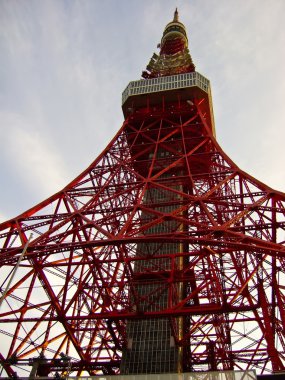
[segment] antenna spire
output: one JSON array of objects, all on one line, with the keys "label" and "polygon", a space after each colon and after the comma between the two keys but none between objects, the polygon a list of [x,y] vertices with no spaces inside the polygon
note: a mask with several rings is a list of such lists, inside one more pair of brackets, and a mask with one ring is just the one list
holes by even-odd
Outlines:
[{"label": "antenna spire", "polygon": [[178,18],[178,11],[176,6],[176,9],[174,13],[174,17],[173,22],[178,22],[179,21]]},{"label": "antenna spire", "polygon": [[185,27],[182,22],[179,21],[178,9],[176,7],[174,14],[173,20],[167,24],[164,30],[161,42],[158,47],[160,48],[159,55],[155,54],[152,57],[146,69],[142,74],[142,77],[147,79],[165,76],[177,75],[177,74],[194,72],[195,68],[188,47],[188,40]]}]

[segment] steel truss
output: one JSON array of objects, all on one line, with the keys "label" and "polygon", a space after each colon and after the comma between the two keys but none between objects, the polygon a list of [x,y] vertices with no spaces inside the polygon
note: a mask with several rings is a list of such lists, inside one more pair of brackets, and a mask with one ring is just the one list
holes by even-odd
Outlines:
[{"label": "steel truss", "polygon": [[[39,375],[57,371],[61,373],[119,374],[122,351],[127,344],[126,327],[127,321],[167,318],[170,322],[175,345],[183,348],[183,371],[201,370],[256,369],[261,373],[284,370],[285,336],[285,248],[285,195],[270,188],[239,169],[221,149],[207,125],[199,104],[182,103],[154,109],[146,108],[130,114],[117,134],[100,156],[78,177],[61,191],[16,218],[1,224],[0,274],[2,295],[31,232],[33,236],[11,286],[8,290],[0,310],[1,334],[1,363],[8,376],[14,376],[19,367],[31,370],[23,365],[39,360]],[[158,302],[161,292],[168,292],[167,307],[145,311],[140,305]],[[137,290],[137,282],[156,284],[149,295],[141,296]],[[158,201],[145,197],[154,189],[167,193],[167,200]],[[172,231],[152,228],[167,221],[174,222]],[[169,252],[169,247],[179,244],[184,248]],[[182,317],[183,335],[178,333]],[[137,254],[137,247],[146,247]],[[166,254],[160,253],[167,244]],[[139,263],[140,271],[133,270]]]}]

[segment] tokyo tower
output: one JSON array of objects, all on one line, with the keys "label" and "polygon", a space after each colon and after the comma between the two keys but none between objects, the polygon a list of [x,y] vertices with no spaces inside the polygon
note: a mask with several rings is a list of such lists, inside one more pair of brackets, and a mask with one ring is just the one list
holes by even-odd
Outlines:
[{"label": "tokyo tower", "polygon": [[130,82],[121,96],[125,121],[111,142],[87,169],[62,190],[24,213],[0,225],[0,334],[0,359],[3,376],[14,377],[29,373],[31,377],[56,376],[151,374],[195,372],[256,370],[259,374],[278,374],[285,370],[285,194],[274,190],[242,171],[223,151],[216,140],[210,84],[209,80],[196,71],[188,47],[188,40],[185,27],[180,21],[176,10],[172,21],[166,25],[161,41],[159,54],[154,54],[142,75],[143,79]]}]

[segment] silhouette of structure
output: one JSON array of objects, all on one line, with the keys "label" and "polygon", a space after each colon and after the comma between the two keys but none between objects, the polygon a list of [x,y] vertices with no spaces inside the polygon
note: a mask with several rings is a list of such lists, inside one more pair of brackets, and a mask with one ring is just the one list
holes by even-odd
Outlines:
[{"label": "silhouette of structure", "polygon": [[120,130],[99,157],[79,176],[61,191],[19,216],[0,225],[1,248],[0,252],[2,301],[0,311],[2,340],[0,358],[6,375],[14,377],[18,367],[32,365],[33,376],[53,375],[56,371],[63,376],[69,373],[110,374],[158,373],[255,369],[260,373],[284,371],[285,319],[285,248],[285,195],[270,188],[239,169],[223,151],[216,141],[209,80],[196,71],[189,52],[186,32],[175,11],[174,18],[164,29],[159,54],[154,54],[141,80],[130,82],[123,94],[123,109],[125,120]]}]

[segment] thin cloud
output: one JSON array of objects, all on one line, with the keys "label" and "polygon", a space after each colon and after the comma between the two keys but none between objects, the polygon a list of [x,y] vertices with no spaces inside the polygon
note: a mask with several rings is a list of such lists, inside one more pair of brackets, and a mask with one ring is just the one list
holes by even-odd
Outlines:
[{"label": "thin cloud", "polygon": [[[48,193],[52,194],[55,190],[59,190],[64,187],[67,176],[65,165],[61,158],[45,140],[41,136],[37,131],[31,132],[28,120],[24,120],[21,115],[12,114],[0,115],[2,122],[2,126],[0,134],[2,149],[1,153],[4,164],[9,165],[9,170],[17,180],[18,188],[11,191],[12,193],[17,189],[20,195],[22,192],[36,194],[35,200],[38,202]],[[10,206],[5,202],[1,204],[0,214],[4,216]],[[18,198],[11,200],[9,192],[7,188],[6,198],[10,199],[12,209],[13,202],[17,202]],[[10,133],[5,133],[7,129]],[[19,213],[24,210],[19,209]]]}]

